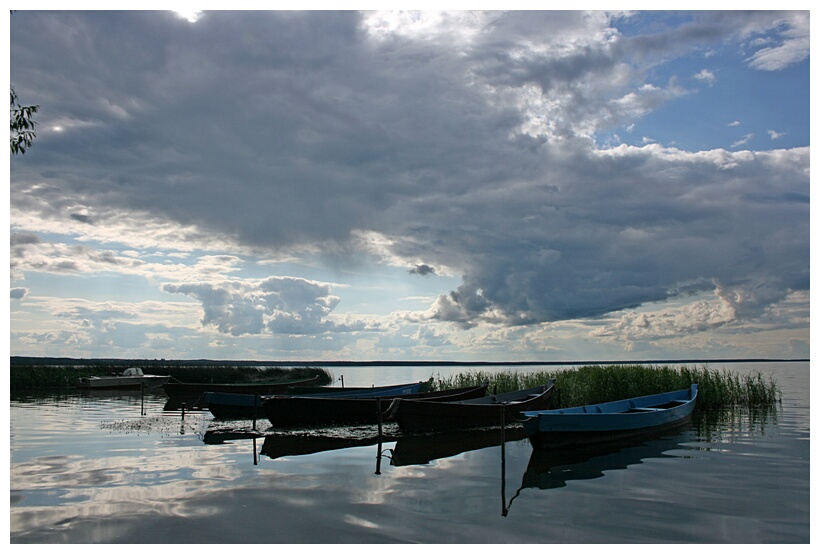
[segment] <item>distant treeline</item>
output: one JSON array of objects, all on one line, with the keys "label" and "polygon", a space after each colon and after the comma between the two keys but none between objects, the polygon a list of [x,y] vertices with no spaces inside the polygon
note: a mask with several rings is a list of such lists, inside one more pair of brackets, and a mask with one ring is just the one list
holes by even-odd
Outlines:
[{"label": "distant treeline", "polygon": [[625,361],[611,360],[566,361],[459,361],[437,360],[432,361],[416,360],[392,360],[358,361],[351,360],[307,361],[222,360],[201,359],[179,360],[151,359],[83,358],[43,357],[11,356],[11,364],[48,365],[71,365],[109,363],[118,365],[124,363],[130,366],[147,367],[154,365],[163,367],[173,363],[178,366],[189,365],[195,366],[276,367],[358,367],[391,366],[395,367],[410,366],[564,366],[617,365],[698,364],[782,362],[809,362],[810,359],[748,358],[700,359],[632,360]]},{"label": "distant treeline", "polygon": [[203,383],[213,382],[226,383],[236,383],[262,381],[287,381],[320,376],[319,386],[331,384],[334,378],[331,373],[321,367],[285,367],[257,362],[222,362],[205,360],[199,361],[194,360],[178,361],[155,360],[89,359],[11,357],[9,384],[11,391],[74,388],[79,377],[116,375],[130,367],[140,367],[146,374],[170,375],[172,382]]}]

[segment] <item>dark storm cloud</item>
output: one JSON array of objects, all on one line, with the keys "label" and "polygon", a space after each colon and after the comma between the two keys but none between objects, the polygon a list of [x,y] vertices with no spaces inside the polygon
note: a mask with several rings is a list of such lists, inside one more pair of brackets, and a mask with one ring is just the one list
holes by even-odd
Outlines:
[{"label": "dark storm cloud", "polygon": [[[725,15],[725,30],[707,18],[646,37],[619,38],[603,13],[526,12],[498,15],[468,39],[452,34],[369,36],[358,13],[346,12],[212,12],[192,25],[164,12],[21,12],[11,24],[11,76],[20,98],[42,106],[37,147],[13,163],[12,206],[53,219],[86,207],[96,220],[141,212],[270,249],[337,243],[342,250],[364,229],[390,238],[392,253],[421,268],[449,267],[463,272],[462,286],[440,297],[428,316],[468,327],[480,321],[519,324],[594,316],[668,298],[683,289],[765,285],[761,305],[808,286],[808,149],[767,154],[688,153],[658,148],[620,149],[605,155],[596,154],[590,133],[661,104],[679,91],[643,88],[641,58],[671,54],[694,37],[700,46],[748,31],[763,15]],[[254,292],[209,284],[168,284],[164,290],[196,297],[204,307],[203,322],[231,334],[320,332],[338,301],[316,284],[269,282]]]},{"label": "dark storm cloud", "polygon": [[24,298],[29,291],[27,288],[21,287],[10,288],[10,299],[20,299]]},{"label": "dark storm cloud", "polygon": [[[684,155],[673,164],[637,152],[619,159],[587,161],[580,173],[569,180],[560,193],[550,193],[519,212],[520,220],[495,221],[496,225],[477,232],[482,238],[470,243],[483,245],[483,255],[472,257],[478,263],[468,263],[464,282],[455,295],[442,295],[432,316],[462,324],[500,317],[489,308],[498,308],[506,322],[517,324],[595,316],[677,296],[680,287],[695,284],[703,290],[714,290],[713,278],[729,288],[765,285],[768,294],[756,296],[758,307],[783,299],[787,291],[809,288],[809,229],[808,208],[798,194],[795,200],[772,205],[749,200],[749,192],[807,190],[808,183],[802,169],[808,165],[808,150],[795,158],[793,154],[759,155],[716,171],[714,160],[694,160]],[[495,209],[506,213],[505,202],[519,206],[517,197],[495,203]],[[785,163],[788,158],[797,162],[793,170]]]},{"label": "dark storm cloud", "polygon": [[92,224],[94,223],[92,218],[85,214],[70,214],[70,218],[76,221],[78,221],[82,223]]},{"label": "dark storm cloud", "polygon": [[409,273],[417,275],[425,276],[430,275],[435,275],[436,273],[435,268],[426,264],[418,264],[410,269]]}]

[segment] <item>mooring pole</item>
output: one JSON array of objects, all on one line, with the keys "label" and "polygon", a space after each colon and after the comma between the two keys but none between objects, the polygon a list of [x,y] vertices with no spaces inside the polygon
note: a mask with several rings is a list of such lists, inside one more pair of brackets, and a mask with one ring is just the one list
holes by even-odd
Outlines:
[{"label": "mooring pole", "polygon": [[141,416],[145,416],[144,402],[144,398],[145,384],[143,380],[140,387],[141,393]]},{"label": "mooring pole", "polygon": [[382,406],[380,397],[378,397],[377,400],[377,411],[378,431],[378,435],[381,439],[382,435],[382,410],[381,406]]},{"label": "mooring pole", "polygon": [[382,407],[381,398],[379,397],[376,404],[377,406],[378,437],[379,440],[377,450],[376,470],[375,474],[380,476],[381,472],[380,469],[381,465],[382,447],[382,441],[383,437],[382,428]]},{"label": "mooring pole", "polygon": [[381,475],[380,466],[381,468],[382,448],[382,444],[381,440],[380,440],[377,447],[377,453],[376,468],[375,475]]},{"label": "mooring pole", "polygon": [[506,482],[505,475],[505,423],[506,416],[503,403],[500,407],[501,419],[501,485],[502,507],[502,516],[506,517],[508,512],[506,504],[505,491],[505,486]]},{"label": "mooring pole", "polygon": [[260,395],[254,395],[253,416],[253,423],[252,427],[254,431],[256,430],[257,408],[259,396]]}]

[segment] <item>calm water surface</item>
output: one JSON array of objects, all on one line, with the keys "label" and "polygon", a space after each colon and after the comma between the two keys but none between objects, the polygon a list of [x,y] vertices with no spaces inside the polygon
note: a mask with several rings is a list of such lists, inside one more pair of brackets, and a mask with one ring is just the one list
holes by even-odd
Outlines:
[{"label": "calm water surface", "polygon": [[[596,543],[808,543],[810,539],[809,363],[715,364],[740,373],[759,370],[774,376],[783,393],[783,402],[772,415],[729,418],[714,426],[693,425],[670,435],[608,451],[559,453],[548,457],[533,450],[528,441],[509,429],[503,449],[498,431],[449,437],[436,441],[388,437],[380,444],[372,427],[279,433],[259,421],[255,437],[250,420],[228,424],[214,421],[208,413],[164,413],[165,397],[121,394],[13,398],[10,411],[10,537],[12,543]],[[348,386],[395,383],[466,371],[462,368],[420,367],[332,368]]]}]

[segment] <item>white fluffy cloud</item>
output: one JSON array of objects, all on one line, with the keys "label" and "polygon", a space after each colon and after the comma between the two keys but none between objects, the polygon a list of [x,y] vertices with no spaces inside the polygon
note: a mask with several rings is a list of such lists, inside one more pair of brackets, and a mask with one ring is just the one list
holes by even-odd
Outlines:
[{"label": "white fluffy cloud", "polygon": [[258,334],[266,332],[300,335],[350,330],[351,326],[338,326],[326,319],[339,302],[339,298],[332,295],[328,285],[290,277],[271,277],[257,282],[237,281],[186,283],[169,283],[162,286],[164,292],[184,294],[194,298],[200,302],[203,310],[202,325],[215,327],[219,332],[237,336],[245,334]]}]

